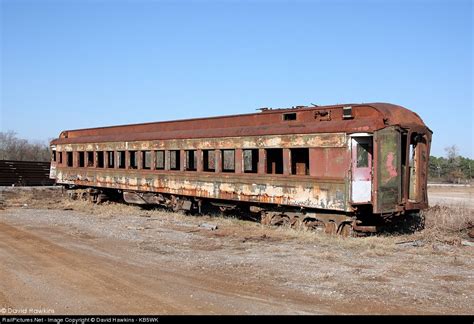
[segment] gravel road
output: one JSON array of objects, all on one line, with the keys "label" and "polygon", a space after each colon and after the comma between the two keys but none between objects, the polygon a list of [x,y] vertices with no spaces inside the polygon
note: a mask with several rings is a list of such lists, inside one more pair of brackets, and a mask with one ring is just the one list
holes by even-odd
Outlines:
[{"label": "gravel road", "polygon": [[[357,238],[342,239],[325,235],[264,226],[238,219],[206,216],[196,217],[117,204],[95,205],[84,202],[67,202],[53,190],[45,194],[40,192],[3,194],[4,207],[0,214],[0,311],[12,312],[70,314],[362,314],[473,314],[473,247],[442,244],[396,244],[413,240],[411,236]],[[217,230],[200,227],[203,223],[217,225]]]}]

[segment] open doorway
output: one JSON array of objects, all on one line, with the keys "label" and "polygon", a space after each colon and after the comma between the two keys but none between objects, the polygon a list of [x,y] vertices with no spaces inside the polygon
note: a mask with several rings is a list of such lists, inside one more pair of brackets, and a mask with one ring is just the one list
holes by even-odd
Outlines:
[{"label": "open doorway", "polygon": [[367,203],[371,201],[372,183],[372,136],[360,136],[352,137],[352,203]]}]

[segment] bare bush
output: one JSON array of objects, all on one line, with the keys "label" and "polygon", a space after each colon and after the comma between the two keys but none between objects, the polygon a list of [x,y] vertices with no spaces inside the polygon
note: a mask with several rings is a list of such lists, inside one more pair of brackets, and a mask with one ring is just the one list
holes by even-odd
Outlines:
[{"label": "bare bush", "polygon": [[433,240],[442,241],[448,241],[459,240],[460,236],[468,232],[474,225],[474,210],[462,206],[450,207],[435,205],[424,212],[425,218],[425,236]]},{"label": "bare bush", "polygon": [[5,132],[0,132],[0,160],[32,161],[50,161],[50,154],[49,147],[47,144],[39,142],[31,142],[27,140],[18,138],[15,132],[11,131]]}]

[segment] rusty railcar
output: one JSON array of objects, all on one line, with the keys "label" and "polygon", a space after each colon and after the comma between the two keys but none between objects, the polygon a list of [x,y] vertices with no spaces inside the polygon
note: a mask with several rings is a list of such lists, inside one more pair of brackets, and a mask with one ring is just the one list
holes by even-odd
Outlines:
[{"label": "rusty railcar", "polygon": [[285,109],[262,108],[260,113],[64,131],[51,144],[52,155],[51,176],[57,183],[82,188],[95,188],[94,193],[117,191],[122,193],[126,202],[164,205],[176,210],[200,209],[203,203],[210,203],[223,209],[243,208],[254,213],[259,213],[264,223],[323,228],[328,232],[375,231],[382,220],[392,218],[406,218],[427,207],[427,170],[432,132],[416,113],[400,106],[384,103],[313,106],[301,106]]}]

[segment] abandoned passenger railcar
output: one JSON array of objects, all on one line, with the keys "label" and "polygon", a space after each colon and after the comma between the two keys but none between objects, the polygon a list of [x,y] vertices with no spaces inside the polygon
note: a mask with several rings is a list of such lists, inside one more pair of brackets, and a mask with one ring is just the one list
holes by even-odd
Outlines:
[{"label": "abandoned passenger railcar", "polygon": [[427,207],[427,169],[432,132],[416,113],[399,106],[383,103],[370,103],[312,107],[300,106],[288,109],[262,109],[260,113],[64,131],[51,144],[52,155],[51,176],[57,183],[82,188],[93,188],[95,193],[121,192],[126,202],[144,204],[160,204],[176,210],[200,210],[203,203],[211,203],[223,209],[244,208],[251,212],[260,213],[263,223],[321,228],[328,232],[346,234],[352,231],[376,231],[381,221],[392,216],[407,217]]}]

